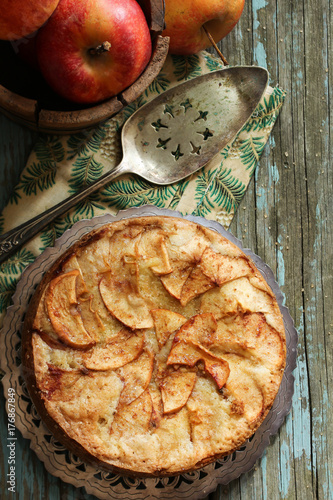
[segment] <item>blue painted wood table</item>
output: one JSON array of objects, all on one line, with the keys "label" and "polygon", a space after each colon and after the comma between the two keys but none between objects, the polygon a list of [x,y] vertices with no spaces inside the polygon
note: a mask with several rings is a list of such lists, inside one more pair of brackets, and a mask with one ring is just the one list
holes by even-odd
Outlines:
[{"label": "blue painted wood table", "polygon": [[[231,225],[230,231],[256,253],[273,269],[299,334],[297,367],[295,371],[295,391],[290,413],[262,457],[251,471],[209,495],[210,500],[224,499],[241,500],[315,499],[326,500],[332,498],[333,428],[332,387],[333,379],[332,346],[333,342],[332,291],[332,156],[332,108],[329,101],[332,91],[333,68],[332,59],[332,6],[330,1],[320,0],[314,3],[307,0],[270,2],[266,0],[247,1],[239,26],[219,45],[231,64],[256,64],[266,67],[270,71],[272,85],[279,85],[287,91],[287,97],[280,116],[262,156],[260,163]],[[4,499],[94,500],[82,488],[77,489],[50,475],[29,447],[29,442],[18,435],[16,447],[17,461],[17,486],[15,494],[7,490],[8,450],[6,446],[7,426],[8,421],[3,397],[1,393],[0,421],[1,433],[0,466],[0,497]],[[38,134],[13,123],[0,115],[0,209],[5,206]]]}]

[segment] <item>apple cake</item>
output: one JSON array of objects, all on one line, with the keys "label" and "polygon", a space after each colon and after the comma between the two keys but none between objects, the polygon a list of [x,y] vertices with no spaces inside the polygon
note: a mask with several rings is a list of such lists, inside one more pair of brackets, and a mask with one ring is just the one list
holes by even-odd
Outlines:
[{"label": "apple cake", "polygon": [[174,475],[199,468],[236,450],[256,431],[271,408],[283,375],[286,355],[284,323],[276,299],[271,289],[251,260],[235,245],[218,233],[193,222],[174,217],[149,216],[116,221],[89,233],[62,255],[44,276],[29,305],[22,334],[24,372],[30,394],[41,417],[59,441],[83,460],[121,473],[148,476]]}]

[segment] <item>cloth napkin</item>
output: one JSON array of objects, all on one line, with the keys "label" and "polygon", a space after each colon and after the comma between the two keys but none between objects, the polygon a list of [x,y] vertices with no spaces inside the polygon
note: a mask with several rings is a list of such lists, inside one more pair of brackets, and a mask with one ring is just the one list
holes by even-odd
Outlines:
[{"label": "cloth napkin", "polygon": [[[286,92],[279,88],[268,87],[261,101],[249,121],[232,141],[202,169],[188,178],[175,184],[159,187],[151,184],[134,175],[122,176],[78,205],[64,216],[56,220],[24,247],[0,266],[0,324],[22,272],[47,246],[53,245],[55,239],[80,219],[101,215],[107,212],[115,214],[122,209],[149,204],[178,211],[183,214],[192,214],[218,221],[227,229],[251,179],[284,101]],[[122,156],[120,136],[122,124],[139,107],[167,89],[184,81],[224,67],[218,58],[204,51],[198,54],[186,57],[169,55],[160,73],[145,92],[135,101],[109,120],[91,130],[64,136],[41,134],[32,152],[11,197],[0,218],[0,231],[5,232],[38,214],[84,187],[118,164]]]}]

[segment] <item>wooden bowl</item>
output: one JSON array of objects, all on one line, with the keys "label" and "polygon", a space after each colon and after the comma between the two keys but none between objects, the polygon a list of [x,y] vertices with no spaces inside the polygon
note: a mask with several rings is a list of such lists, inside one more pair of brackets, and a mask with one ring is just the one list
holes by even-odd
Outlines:
[{"label": "wooden bowl", "polygon": [[150,29],[153,46],[152,56],[145,70],[137,80],[120,94],[99,104],[87,106],[79,105],[65,100],[52,91],[38,71],[33,69],[17,57],[10,42],[0,41],[0,58],[3,68],[0,74],[0,112],[17,122],[34,130],[50,133],[72,133],[89,128],[109,118],[118,112],[125,106],[133,101],[150,85],[161,69],[167,55],[169,46],[169,38],[160,36],[164,26],[164,0],[137,0],[144,12]]}]

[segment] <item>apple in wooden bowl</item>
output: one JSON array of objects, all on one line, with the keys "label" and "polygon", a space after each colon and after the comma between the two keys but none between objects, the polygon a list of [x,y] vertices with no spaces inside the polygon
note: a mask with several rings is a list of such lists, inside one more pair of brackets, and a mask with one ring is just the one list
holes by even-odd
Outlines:
[{"label": "apple in wooden bowl", "polygon": [[49,18],[57,7],[59,0],[38,0],[34,1],[20,0],[2,0],[1,3],[0,26],[0,40],[16,40],[29,35],[41,27]]},{"label": "apple in wooden bowl", "polygon": [[[14,42],[0,41],[0,58],[6,70],[0,73],[0,112],[20,123],[43,132],[58,133],[71,133],[91,127],[109,118],[138,97],[150,84],[160,71],[167,55],[169,46],[169,38],[161,35],[164,26],[164,0],[129,0],[128,18],[120,0],[111,0],[119,5],[119,16],[115,18],[107,9],[102,13],[96,11],[97,22],[90,21],[85,28],[77,29],[74,36],[72,27],[66,27],[66,23],[71,21],[69,13],[76,3],[71,0],[61,0],[56,10],[43,27],[23,40]],[[108,73],[106,61],[108,57],[114,57],[116,70],[115,74]],[[144,18],[147,29],[134,29],[135,23],[143,25],[140,12],[144,14]],[[71,87],[76,87],[78,82],[81,85],[76,93],[70,93]],[[108,38],[108,26],[112,26],[109,33],[116,33],[112,40]],[[62,58],[66,69],[61,72],[59,62]],[[108,87],[110,80],[114,85],[114,96]],[[86,0],[82,4],[93,6],[94,2]],[[108,21],[103,23],[103,17],[109,16]],[[101,0],[101,5],[107,5],[106,0]],[[18,53],[22,53],[24,57],[18,57]],[[28,62],[29,56],[34,63]],[[34,61],[34,49],[37,55]],[[59,10],[63,2],[64,8]],[[84,16],[83,8],[80,15]],[[117,87],[117,78],[120,82]],[[129,30],[125,29],[127,23]]]},{"label": "apple in wooden bowl", "polygon": [[165,0],[165,18],[166,28],[163,33],[170,38],[169,52],[173,54],[184,55],[189,55],[194,54],[213,45],[216,49],[216,44],[229,34],[232,29],[236,26],[243,12],[245,0],[207,0],[204,2],[201,0]]}]

